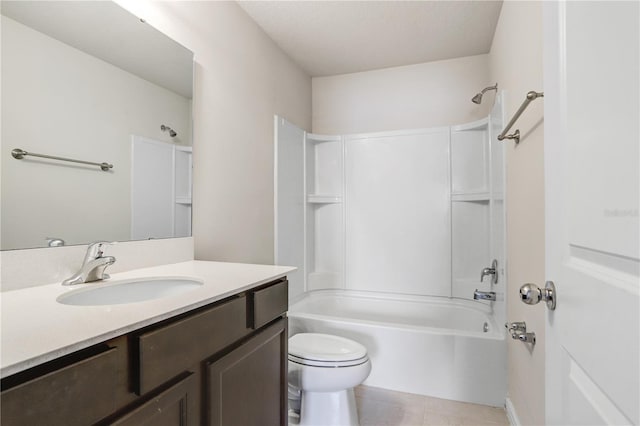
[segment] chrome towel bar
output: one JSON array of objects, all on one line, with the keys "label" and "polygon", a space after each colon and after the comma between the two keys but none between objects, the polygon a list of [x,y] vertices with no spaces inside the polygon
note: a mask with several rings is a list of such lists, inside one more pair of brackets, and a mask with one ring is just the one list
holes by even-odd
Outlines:
[{"label": "chrome towel bar", "polygon": [[113,165],[105,162],[100,163],[74,159],[67,158],[48,155],[43,154],[39,154],[28,152],[18,148],[11,150],[12,156],[16,159],[22,159],[26,156],[30,156],[43,158],[69,162],[85,164],[90,165],[94,165],[100,167],[103,171],[107,171],[113,168]]},{"label": "chrome towel bar", "polygon": [[507,125],[500,135],[496,138],[501,141],[505,139],[511,139],[515,140],[515,143],[518,144],[520,139],[520,133],[518,128],[513,134],[506,135],[507,133],[515,123],[520,116],[532,101],[538,98],[544,96],[544,92],[529,91],[526,96],[526,98]]}]

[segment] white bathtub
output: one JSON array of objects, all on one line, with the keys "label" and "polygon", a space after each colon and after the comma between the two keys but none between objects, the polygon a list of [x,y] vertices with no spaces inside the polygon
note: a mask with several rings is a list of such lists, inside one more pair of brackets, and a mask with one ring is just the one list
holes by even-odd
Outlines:
[{"label": "white bathtub", "polygon": [[353,339],[366,346],[372,363],[371,375],[363,384],[389,389],[461,401],[504,407],[506,392],[506,343],[504,330],[496,324],[488,307],[480,303],[457,299],[376,295],[342,290],[310,292],[302,299],[290,306],[289,313],[290,336],[302,332],[315,332],[333,334]]}]

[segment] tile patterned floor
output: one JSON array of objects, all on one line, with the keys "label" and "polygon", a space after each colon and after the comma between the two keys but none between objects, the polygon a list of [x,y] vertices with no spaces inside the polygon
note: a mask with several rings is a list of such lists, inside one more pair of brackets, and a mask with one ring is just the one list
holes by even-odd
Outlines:
[{"label": "tile patterned floor", "polygon": [[360,386],[355,389],[355,393],[359,416],[361,426],[455,426],[469,425],[488,426],[509,425],[504,409],[482,405],[447,400],[365,386]]},{"label": "tile patterned floor", "polygon": [[[355,389],[355,394],[359,418],[361,426],[507,426],[509,423],[504,409],[482,405],[447,400],[365,386],[360,386]],[[297,425],[297,419],[290,418],[290,425]]]}]

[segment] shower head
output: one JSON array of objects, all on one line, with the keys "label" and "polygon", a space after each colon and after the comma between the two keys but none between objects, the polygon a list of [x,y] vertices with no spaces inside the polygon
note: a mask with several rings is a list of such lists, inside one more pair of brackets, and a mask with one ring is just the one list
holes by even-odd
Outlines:
[{"label": "shower head", "polygon": [[167,126],[163,124],[160,127],[162,131],[168,131],[170,136],[173,137],[177,136],[177,134],[174,130]]},{"label": "shower head", "polygon": [[476,104],[480,104],[482,102],[482,98],[484,93],[489,90],[497,90],[498,85],[497,82],[494,86],[490,86],[483,89],[472,98],[471,101]]}]

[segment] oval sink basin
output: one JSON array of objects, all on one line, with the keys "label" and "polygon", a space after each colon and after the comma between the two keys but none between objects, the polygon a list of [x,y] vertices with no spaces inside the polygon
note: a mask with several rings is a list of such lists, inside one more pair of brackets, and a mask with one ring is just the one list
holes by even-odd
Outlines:
[{"label": "oval sink basin", "polygon": [[91,306],[125,304],[151,300],[178,295],[198,288],[204,285],[202,281],[189,278],[163,278],[149,278],[111,282],[101,282],[90,284],[85,287],[63,294],[57,298],[57,302],[68,305]]}]

